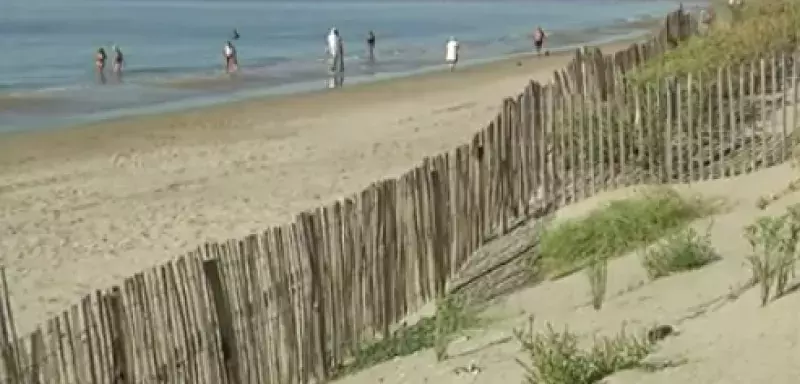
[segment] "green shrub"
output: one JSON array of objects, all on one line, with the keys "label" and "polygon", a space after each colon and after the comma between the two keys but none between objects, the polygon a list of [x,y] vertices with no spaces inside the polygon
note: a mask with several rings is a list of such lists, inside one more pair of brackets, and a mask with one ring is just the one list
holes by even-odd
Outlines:
[{"label": "green shrub", "polygon": [[666,241],[647,250],[642,259],[643,266],[652,280],[676,273],[697,269],[716,261],[720,258],[711,244],[708,234],[701,236],[694,229],[690,228],[670,236]]}]

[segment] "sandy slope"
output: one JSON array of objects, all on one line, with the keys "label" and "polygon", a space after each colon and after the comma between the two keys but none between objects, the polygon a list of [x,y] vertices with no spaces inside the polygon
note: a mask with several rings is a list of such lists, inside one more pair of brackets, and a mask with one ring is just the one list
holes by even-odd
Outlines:
[{"label": "sandy slope", "polygon": [[54,132],[2,136],[0,143],[0,256],[8,270],[17,319],[23,331],[69,305],[93,289],[106,287],[141,270],[177,256],[206,241],[239,238],[289,220],[292,215],[362,189],[374,180],[404,172],[424,158],[463,143],[495,116],[501,98],[517,94],[532,77],[544,80],[569,60],[568,54],[543,58],[514,59],[448,73],[443,72],[350,87],[341,90],[243,102],[173,114],[119,120]]},{"label": "sandy slope", "polygon": [[[761,215],[782,214],[788,205],[800,202],[800,193],[789,195],[763,211],[756,209],[755,202],[761,195],[784,190],[789,180],[798,177],[797,171],[785,165],[734,179],[701,183],[680,188],[705,195],[726,197],[733,207],[730,211],[693,224],[698,231],[705,231],[709,226],[712,243],[724,259],[701,270],[649,282],[635,253],[614,261],[609,266],[609,298],[601,311],[595,312],[589,303],[588,286],[585,275],[579,274],[515,293],[488,311],[488,315],[501,320],[472,338],[454,343],[451,347],[452,359],[438,365],[430,351],[384,364],[341,380],[342,384],[393,383],[521,383],[524,374],[514,358],[524,358],[516,341],[509,340],[513,328],[526,324],[528,315],[535,315],[537,328],[542,329],[548,321],[558,329],[565,326],[585,336],[616,333],[624,326],[629,330],[637,330],[657,324],[673,324],[680,332],[677,336],[666,339],[649,359],[656,361],[685,361],[684,365],[656,372],[622,372],[605,381],[617,384],[696,383],[709,384],[758,383],[797,383],[800,376],[800,326],[800,293],[790,294],[760,309],[757,289],[751,289],[735,300],[728,296],[749,279],[750,273],[744,260],[751,250],[742,235],[742,228]],[[604,194],[563,210],[559,216],[578,216],[609,200],[633,195],[635,188]],[[476,374],[456,373],[457,368],[471,364],[481,367],[481,372]]]}]

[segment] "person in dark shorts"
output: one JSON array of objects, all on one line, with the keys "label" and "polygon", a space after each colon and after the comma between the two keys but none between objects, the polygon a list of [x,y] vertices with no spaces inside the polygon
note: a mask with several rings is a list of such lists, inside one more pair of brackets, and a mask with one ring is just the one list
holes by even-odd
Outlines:
[{"label": "person in dark shorts", "polygon": [[115,45],[113,48],[114,53],[113,62],[112,72],[117,82],[122,82],[122,76],[124,60],[124,56],[119,47]]},{"label": "person in dark shorts", "polygon": [[541,54],[541,50],[544,44],[545,38],[546,40],[546,35],[543,30],[540,26],[537,26],[537,27],[533,35],[534,46],[537,54]]},{"label": "person in dark shorts", "polygon": [[369,31],[366,42],[367,42],[368,52],[368,58],[370,62],[373,62],[375,57],[374,56],[374,51],[376,42],[376,38],[373,31]]},{"label": "person in dark shorts", "polygon": [[105,70],[107,55],[104,49],[102,47],[97,50],[95,57],[95,68],[97,75],[98,81],[102,84],[106,84]]}]

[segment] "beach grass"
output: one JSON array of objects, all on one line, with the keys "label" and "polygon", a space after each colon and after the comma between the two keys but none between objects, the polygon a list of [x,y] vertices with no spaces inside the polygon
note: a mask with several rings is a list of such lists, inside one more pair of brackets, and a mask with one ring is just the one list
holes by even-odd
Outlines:
[{"label": "beach grass", "polygon": [[565,276],[588,266],[592,260],[612,258],[621,255],[638,247],[649,244],[679,229],[691,221],[714,213],[719,206],[712,201],[697,197],[686,197],[671,189],[665,188],[646,189],[639,197],[614,201],[603,207],[593,211],[584,217],[566,220],[543,232],[539,247],[538,258],[535,263],[538,272],[554,278]]}]

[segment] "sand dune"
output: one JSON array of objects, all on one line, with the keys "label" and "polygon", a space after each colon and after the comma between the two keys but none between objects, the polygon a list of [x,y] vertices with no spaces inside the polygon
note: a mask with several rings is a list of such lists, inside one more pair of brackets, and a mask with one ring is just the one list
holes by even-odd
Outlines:
[{"label": "sand dune", "polygon": [[[499,321],[465,339],[452,343],[449,352],[452,358],[437,364],[433,351],[426,351],[377,366],[337,381],[342,384],[457,383],[522,383],[524,371],[514,358],[527,359],[512,336],[512,329],[527,326],[528,316],[535,315],[535,329],[542,330],[549,321],[558,331],[566,327],[588,339],[595,335],[613,335],[623,327],[632,332],[658,324],[671,324],[679,333],[662,341],[648,360],[678,363],[676,367],[653,372],[624,371],[605,379],[606,384],[644,384],[693,383],[702,384],[767,383],[794,384],[800,376],[800,367],[796,364],[800,351],[800,330],[797,326],[800,316],[800,293],[791,293],[761,309],[758,288],[751,288],[739,297],[730,295],[749,280],[750,273],[745,260],[751,250],[742,234],[742,228],[761,216],[782,214],[789,205],[800,203],[800,193],[789,194],[763,211],[756,208],[756,200],[763,195],[784,190],[790,180],[797,178],[797,171],[787,164],[734,179],[711,181],[677,188],[711,197],[725,196],[732,207],[731,211],[694,223],[695,229],[703,233],[709,228],[710,240],[723,259],[696,271],[679,274],[650,282],[641,266],[638,254],[634,253],[609,263],[608,297],[601,311],[595,311],[590,305],[586,276],[581,273],[517,292],[487,310],[485,316]],[[635,195],[636,188],[602,194],[559,211],[559,216],[577,217],[611,200]],[[477,366],[481,371],[471,375],[458,368]]]}]

